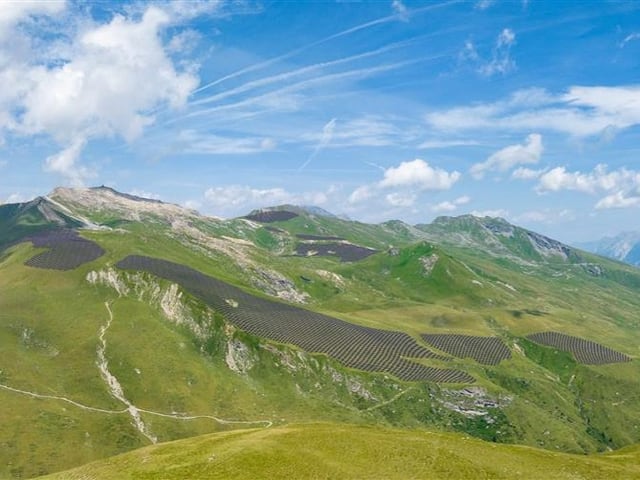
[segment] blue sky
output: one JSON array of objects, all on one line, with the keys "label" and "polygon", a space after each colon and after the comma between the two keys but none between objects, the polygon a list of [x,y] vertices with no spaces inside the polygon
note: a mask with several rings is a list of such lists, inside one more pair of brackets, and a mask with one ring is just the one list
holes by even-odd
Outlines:
[{"label": "blue sky", "polygon": [[115,188],[193,207],[204,213],[225,217],[241,215],[256,207],[287,203],[318,205],[330,211],[370,223],[398,217],[413,224],[427,222],[439,215],[477,214],[497,216],[566,241],[583,241],[640,227],[640,4],[634,2],[477,1],[473,2],[218,2],[0,2],[0,202],[21,201],[46,193],[59,185],[88,186],[106,184]]}]

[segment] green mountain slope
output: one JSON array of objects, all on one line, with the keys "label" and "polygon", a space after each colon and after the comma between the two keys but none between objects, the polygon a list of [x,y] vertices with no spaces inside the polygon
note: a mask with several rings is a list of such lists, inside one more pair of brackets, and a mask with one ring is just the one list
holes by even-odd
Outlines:
[{"label": "green mountain slope", "polygon": [[52,479],[114,479],[137,478],[159,479],[284,478],[311,478],[464,479],[490,478],[495,479],[530,478],[579,479],[626,479],[640,476],[639,452],[636,448],[610,454],[586,456],[570,455],[523,447],[490,444],[459,435],[333,424],[304,424],[267,429],[215,434],[146,448],[46,478]]},{"label": "green mountain slope", "polygon": [[30,202],[0,205],[0,251],[5,247],[29,235],[35,234],[44,230],[48,230],[56,228],[76,228],[82,226],[81,222],[56,209],[52,204],[42,197],[38,197]]},{"label": "green mountain slope", "polygon": [[[214,432],[304,422],[339,422],[459,432],[496,443],[515,443],[572,453],[588,453],[640,443],[639,272],[634,268],[571,248],[498,220],[465,218],[442,220],[432,229],[394,222],[368,225],[289,206],[266,210],[296,213],[271,221],[247,218],[220,220],[172,205],[125,195],[102,187],[94,189],[57,189],[31,210],[37,229],[75,228],[86,241],[98,244],[100,254],[75,263],[70,270],[51,270],[29,260],[44,250],[25,242],[0,249],[0,358],[0,477],[23,478],[60,470],[148,445]],[[146,268],[121,268],[121,261],[131,255],[161,259],[177,265],[179,275],[158,275]],[[15,213],[25,206],[2,206],[2,235],[24,238],[28,215]],[[423,381],[403,371],[462,371],[462,383]],[[595,344],[613,350],[616,363],[588,364]],[[543,331],[567,343],[566,350],[534,342]],[[56,250],[53,265],[62,265],[80,251],[72,246]],[[342,334],[321,335],[319,326],[346,324]],[[290,325],[281,336],[276,329],[259,330],[267,323]],[[502,354],[475,350],[479,345],[498,346]],[[345,253],[366,251],[364,256],[345,261]],[[42,208],[65,221],[39,216]],[[215,285],[212,296],[198,287]]]}]

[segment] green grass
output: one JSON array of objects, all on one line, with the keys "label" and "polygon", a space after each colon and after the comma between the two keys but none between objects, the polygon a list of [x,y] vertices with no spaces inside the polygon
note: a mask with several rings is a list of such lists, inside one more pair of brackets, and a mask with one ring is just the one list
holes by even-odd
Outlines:
[{"label": "green grass", "polygon": [[[427,365],[465,369],[492,396],[512,397],[512,401],[491,415],[495,422],[469,418],[443,407],[441,400],[458,387],[404,383],[393,378],[348,369],[321,355],[312,355],[235,331],[216,313],[184,294],[184,303],[200,325],[210,321],[206,338],[197,338],[190,330],[167,319],[147,292],[140,301],[135,293],[120,298],[112,288],[87,284],[86,273],[108,267],[130,254],[148,255],[182,263],[261,296],[246,269],[221,252],[196,247],[160,221],[150,223],[124,222],[108,217],[124,231],[86,231],[81,234],[105,247],[106,256],[70,272],[38,270],[22,264],[37,251],[25,243],[0,254],[0,383],[43,394],[63,396],[102,409],[120,409],[124,406],[109,394],[95,364],[99,330],[108,318],[103,302],[111,301],[115,320],[107,335],[107,357],[128,398],[140,407],[154,411],[212,415],[237,420],[268,419],[276,424],[323,421],[431,429],[449,433],[406,432],[334,425],[280,427],[264,431],[224,433],[210,438],[231,448],[223,464],[274,468],[272,477],[294,473],[314,477],[377,477],[366,469],[367,459],[387,477],[411,478],[412,472],[439,471],[439,457],[458,464],[460,472],[443,470],[442,476],[482,471],[488,478],[514,477],[493,469],[502,462],[514,470],[541,465],[588,465],[609,478],[624,477],[613,458],[637,460],[629,456],[564,457],[550,452],[595,452],[640,442],[640,327],[637,271],[614,262],[585,256],[603,266],[605,275],[593,278],[581,266],[557,261],[530,266],[488,256],[481,250],[420,242],[409,246],[415,232],[320,217],[302,217],[275,225],[294,233],[341,236],[382,251],[361,262],[345,265],[332,258],[303,258],[286,256],[296,239],[248,226],[242,219],[219,223],[202,220],[199,228],[208,234],[236,236],[256,242],[258,246],[247,249],[249,258],[260,268],[278,270],[311,296],[307,308],[367,326],[406,332],[418,339],[421,333],[452,333],[487,336],[496,334],[512,347],[513,358],[494,367],[481,366],[467,358]],[[0,388],[0,478],[22,478],[75,466],[149,444],[132,425],[129,415],[106,415],[84,411],[59,401],[30,398]],[[631,363],[602,366],[580,366],[569,355],[526,341],[526,334],[553,330],[599,342],[635,358]],[[143,419],[162,442],[241,427],[208,420],[178,421],[142,413]],[[176,477],[192,468],[207,478],[208,458],[160,446],[123,456],[134,467],[142,452],[167,452],[166,462],[175,462]],[[231,372],[224,361],[230,337],[246,344],[254,365],[246,374]],[[547,452],[467,441],[451,432],[465,432],[476,437],[545,448]],[[343,461],[340,450],[349,442],[359,445],[352,465]],[[440,258],[431,273],[425,274],[420,258],[434,254]],[[319,270],[339,273],[346,283],[341,288],[321,276]],[[460,443],[478,446],[474,456],[461,457]],[[169,285],[146,275],[144,279],[163,292]],[[403,442],[416,446],[408,458],[398,448]],[[326,438],[328,430],[336,432],[336,450]],[[140,471],[137,478],[153,478],[154,461],[147,473]],[[492,455],[493,451],[515,456],[512,462]],[[399,246],[398,256],[387,253],[388,244]],[[382,450],[393,451],[402,461],[396,462]],[[266,457],[253,447],[268,445]],[[519,462],[515,458],[523,452],[535,452]],[[581,470],[575,470],[577,478],[591,478]],[[283,470],[269,460],[270,455],[281,462]],[[522,470],[533,477],[543,470]],[[534,256],[516,243],[522,255]],[[210,440],[199,436],[192,445]],[[569,477],[573,470],[557,470]],[[359,386],[371,396],[358,394]]]},{"label": "green grass", "polygon": [[264,430],[240,431],[210,435],[146,448],[47,477],[51,479],[172,479],[272,478],[355,479],[476,479],[480,478],[503,479],[524,478],[585,479],[627,479],[640,477],[640,453],[637,448],[611,454],[585,456],[565,454],[525,447],[492,444],[460,435],[340,424],[305,424],[285,426]]}]

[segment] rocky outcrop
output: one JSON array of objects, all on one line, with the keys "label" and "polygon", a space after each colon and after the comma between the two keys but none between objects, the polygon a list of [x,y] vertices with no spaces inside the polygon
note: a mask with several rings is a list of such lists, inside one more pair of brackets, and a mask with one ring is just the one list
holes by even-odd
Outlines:
[{"label": "rocky outcrop", "polygon": [[225,362],[228,368],[238,374],[245,374],[255,365],[255,359],[248,346],[238,339],[232,339],[227,342],[227,348],[225,358]]}]

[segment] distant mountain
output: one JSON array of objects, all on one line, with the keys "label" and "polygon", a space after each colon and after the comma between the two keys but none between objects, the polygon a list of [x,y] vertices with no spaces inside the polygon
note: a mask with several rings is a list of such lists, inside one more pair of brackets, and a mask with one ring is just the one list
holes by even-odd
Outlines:
[{"label": "distant mountain", "polygon": [[463,215],[456,217],[441,216],[437,218],[430,224],[417,225],[416,228],[425,234],[431,241],[442,244],[477,249],[495,257],[508,258],[519,263],[534,261],[563,261],[578,262],[582,260],[579,252],[575,249],[558,241],[532,231],[511,224],[502,218],[482,217],[471,215]]},{"label": "distant mountain", "polygon": [[640,266],[640,232],[630,231],[619,234],[613,237],[606,237],[598,241],[591,242],[580,244],[578,246],[594,253],[627,263],[636,266]]}]

